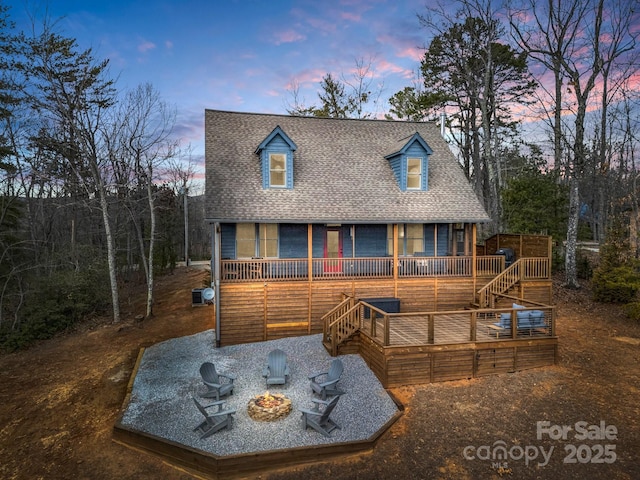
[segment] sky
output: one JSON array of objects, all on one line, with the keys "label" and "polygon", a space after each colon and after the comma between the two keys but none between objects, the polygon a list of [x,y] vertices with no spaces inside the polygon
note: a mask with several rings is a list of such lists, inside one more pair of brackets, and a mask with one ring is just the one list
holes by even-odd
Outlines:
[{"label": "sky", "polygon": [[76,39],[80,49],[92,48],[96,59],[108,59],[111,78],[117,77],[117,86],[124,91],[149,82],[177,113],[176,135],[184,145],[192,145],[194,158],[204,154],[204,109],[215,109],[246,112],[287,114],[287,105],[293,104],[292,86],[298,84],[299,99],[308,106],[318,103],[317,93],[323,76],[329,72],[336,78],[350,78],[358,60],[371,62],[374,90],[381,89],[381,100],[386,101],[376,114],[382,115],[387,107],[386,100],[404,87],[413,85],[428,34],[419,24],[417,13],[425,13],[425,0],[125,0],[100,1],[96,0],[0,0],[10,7],[9,16],[19,30],[31,31],[31,17],[57,19],[57,33]]}]

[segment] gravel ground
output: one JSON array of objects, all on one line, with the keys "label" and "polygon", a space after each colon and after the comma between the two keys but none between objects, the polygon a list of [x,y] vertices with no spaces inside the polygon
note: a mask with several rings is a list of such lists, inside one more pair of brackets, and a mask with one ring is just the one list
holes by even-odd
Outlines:
[{"label": "gravel ground", "polygon": [[[343,355],[344,372],[338,386],[345,392],[330,417],[342,428],[334,430],[328,438],[311,429],[304,430],[299,408],[312,408],[314,395],[309,385],[308,375],[328,370],[332,358],[322,346],[321,335],[284,339],[218,348],[214,348],[215,331],[209,329],[203,333],[169,340],[145,349],[135,380],[129,403],[125,407],[121,422],[123,426],[221,456],[326,444],[368,440],[398,412],[398,407],[359,355]],[[232,430],[224,429],[203,440],[192,429],[204,419],[190,398],[206,391],[199,374],[199,367],[204,360],[214,363],[219,373],[231,373],[237,375],[233,395],[227,397],[225,407],[236,410]],[[292,400],[293,411],[287,417],[273,422],[258,422],[250,418],[247,412],[247,404],[252,397],[264,393],[267,389],[262,373],[268,353],[277,347],[286,352],[292,375],[286,386],[269,386],[270,393],[283,393]],[[212,403],[207,399],[201,399],[202,404]]]}]

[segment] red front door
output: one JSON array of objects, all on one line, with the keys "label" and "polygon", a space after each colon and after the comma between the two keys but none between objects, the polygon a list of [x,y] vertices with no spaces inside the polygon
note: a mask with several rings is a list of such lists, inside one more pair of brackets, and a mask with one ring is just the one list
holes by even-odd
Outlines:
[{"label": "red front door", "polygon": [[328,228],[325,235],[324,254],[325,261],[324,264],[324,273],[338,273],[342,272],[342,262],[341,260],[343,256],[342,239],[342,233],[340,228]]}]

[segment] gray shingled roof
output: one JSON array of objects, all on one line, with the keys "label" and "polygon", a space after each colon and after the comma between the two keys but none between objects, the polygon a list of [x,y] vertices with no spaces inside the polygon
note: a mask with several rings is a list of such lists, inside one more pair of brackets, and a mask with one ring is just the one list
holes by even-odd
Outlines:
[{"label": "gray shingled roof", "polygon": [[[489,217],[473,191],[462,170],[440,133],[439,128],[434,123],[344,119],[317,118],[205,110],[206,189],[205,214],[209,221],[231,222],[376,223],[416,222],[423,223],[488,222]],[[263,190],[260,161],[255,149],[276,127],[280,127],[298,147],[294,154],[294,189]],[[407,140],[417,131],[433,150],[428,163],[429,190],[425,192],[402,192],[385,156],[395,149],[401,148],[399,140]]]}]

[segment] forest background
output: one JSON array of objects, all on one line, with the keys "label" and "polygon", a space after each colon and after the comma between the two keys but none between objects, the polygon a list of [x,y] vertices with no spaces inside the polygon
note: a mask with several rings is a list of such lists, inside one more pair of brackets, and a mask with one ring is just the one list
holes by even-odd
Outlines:
[{"label": "forest background", "polygon": [[[602,246],[601,262],[593,277],[597,300],[627,303],[629,316],[638,318],[638,209],[637,166],[640,88],[638,35],[640,23],[636,0],[592,0],[492,2],[488,0],[454,0],[453,5],[428,7],[417,17],[429,41],[414,82],[389,98],[385,120],[437,121],[493,222],[481,227],[481,239],[498,232],[551,234],[556,245],[556,267],[564,270],[567,287],[579,288],[579,277],[592,275],[592,265],[578,253],[579,240],[590,240]],[[57,31],[54,19],[35,20],[31,34],[14,31],[8,8],[0,4],[0,346],[9,351],[51,336],[84,319],[111,310],[113,322],[120,322],[120,290],[133,282],[147,285],[146,317],[153,315],[155,275],[172,270],[178,260],[207,259],[210,249],[201,196],[193,195],[195,166],[189,150],[172,136],[176,114],[149,82],[124,92],[109,74],[108,60],[96,58],[91,49],[80,49],[75,39]],[[381,93],[375,86],[371,60],[357,59],[351,73],[328,72],[319,85],[317,102],[307,106],[293,86],[286,113],[294,115],[373,119]]]}]

